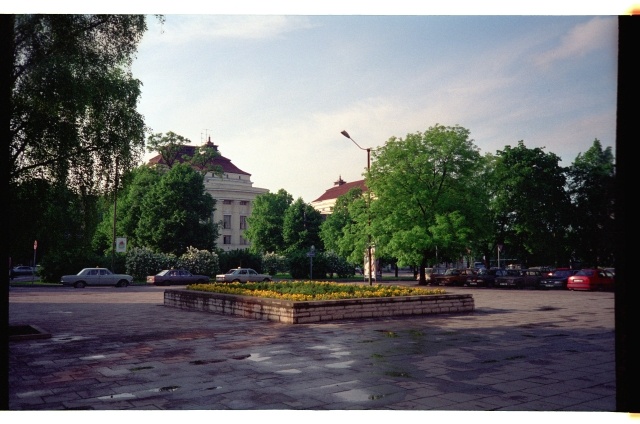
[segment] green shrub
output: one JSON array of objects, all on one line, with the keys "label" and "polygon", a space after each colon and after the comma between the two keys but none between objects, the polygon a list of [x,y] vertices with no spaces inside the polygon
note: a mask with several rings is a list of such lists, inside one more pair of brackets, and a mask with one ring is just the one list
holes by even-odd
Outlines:
[{"label": "green shrub", "polygon": [[205,250],[200,250],[191,246],[190,246],[184,254],[179,258],[178,267],[185,269],[194,274],[206,275],[212,277],[213,277],[220,272],[219,264],[219,259],[216,253]]}]

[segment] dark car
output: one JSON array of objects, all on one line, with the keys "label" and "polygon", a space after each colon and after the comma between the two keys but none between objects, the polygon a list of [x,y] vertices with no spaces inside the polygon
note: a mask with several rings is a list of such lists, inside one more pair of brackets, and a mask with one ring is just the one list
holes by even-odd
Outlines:
[{"label": "dark car", "polygon": [[146,281],[149,284],[153,284],[159,286],[179,285],[198,284],[210,283],[210,277],[205,275],[197,275],[183,269],[167,269],[169,270],[164,270],[153,276],[147,276]]},{"label": "dark car", "polygon": [[467,279],[467,285],[473,287],[494,287],[496,278],[507,275],[507,270],[500,268],[493,268],[488,270],[486,269],[480,269],[476,275],[470,276]]},{"label": "dark car", "polygon": [[567,289],[568,278],[573,275],[577,272],[577,270],[565,269],[560,268],[552,272],[550,276],[543,277],[540,281],[539,288],[544,289]]},{"label": "dark car", "polygon": [[466,284],[468,277],[472,276],[476,274],[475,270],[471,269],[463,269],[451,268],[447,269],[443,275],[438,275],[434,277],[435,285],[446,286],[463,286]]},{"label": "dark car", "polygon": [[12,278],[22,276],[32,276],[36,274],[36,269],[35,267],[27,266],[16,266],[11,269],[10,277]]},{"label": "dark car", "polygon": [[508,275],[496,278],[495,286],[503,288],[515,288],[519,289],[530,288],[538,288],[540,280],[543,278],[542,272],[539,270],[522,269],[524,270],[507,270],[507,274]]}]

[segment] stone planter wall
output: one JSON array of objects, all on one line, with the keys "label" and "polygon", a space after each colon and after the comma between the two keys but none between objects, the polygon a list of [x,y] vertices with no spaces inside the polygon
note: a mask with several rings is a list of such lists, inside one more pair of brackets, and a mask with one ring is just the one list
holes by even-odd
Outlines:
[{"label": "stone planter wall", "polygon": [[165,290],[164,295],[164,305],[184,309],[216,313],[293,324],[320,322],[347,319],[396,316],[472,312],[475,305],[471,294],[447,295],[427,295],[321,301],[292,301],[186,290]]}]

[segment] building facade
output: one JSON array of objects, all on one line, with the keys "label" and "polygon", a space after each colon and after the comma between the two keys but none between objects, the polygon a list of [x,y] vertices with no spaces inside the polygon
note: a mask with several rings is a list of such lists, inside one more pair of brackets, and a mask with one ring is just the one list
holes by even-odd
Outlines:
[{"label": "building facade", "polygon": [[[230,159],[219,154],[211,161],[211,165],[219,167],[222,171],[222,175],[215,175],[209,171],[205,176],[204,181],[205,189],[216,201],[215,209],[212,213],[213,222],[219,224],[219,236],[216,242],[217,247],[226,251],[238,249],[246,249],[250,247],[249,241],[244,238],[244,233],[247,228],[247,219],[251,214],[254,200],[259,195],[269,192],[268,189],[253,187],[250,174],[240,169],[232,163]],[[180,162],[183,155],[193,156],[197,146],[183,145],[177,157]],[[149,165],[165,164],[161,154],[149,159]],[[217,145],[213,144],[209,138],[205,146],[215,149],[219,153]]]}]

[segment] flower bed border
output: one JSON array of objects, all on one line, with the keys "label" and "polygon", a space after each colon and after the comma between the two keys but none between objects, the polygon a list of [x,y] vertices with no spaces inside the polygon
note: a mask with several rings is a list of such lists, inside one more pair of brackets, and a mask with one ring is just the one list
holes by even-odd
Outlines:
[{"label": "flower bed border", "polygon": [[164,305],[182,309],[238,316],[248,318],[280,322],[290,324],[298,324],[363,318],[471,312],[475,309],[474,300],[472,294],[438,295],[421,295],[315,301],[296,301],[188,290],[173,289],[164,291]]}]

